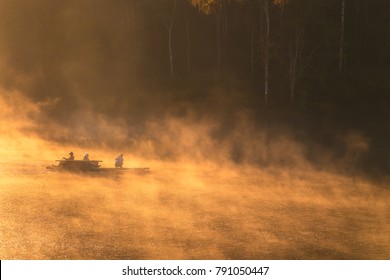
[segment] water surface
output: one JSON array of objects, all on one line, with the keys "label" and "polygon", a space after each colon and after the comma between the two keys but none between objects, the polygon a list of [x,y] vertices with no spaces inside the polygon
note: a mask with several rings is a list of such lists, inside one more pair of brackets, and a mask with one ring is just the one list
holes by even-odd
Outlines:
[{"label": "water surface", "polygon": [[29,164],[18,162],[0,164],[0,211],[1,215],[0,232],[0,259],[7,259],[390,259],[390,194],[383,185],[376,185],[360,178],[355,178],[316,171],[241,168],[161,163],[157,166],[151,166],[153,171],[150,175],[95,176],[61,173],[46,173],[45,162],[36,161]]}]

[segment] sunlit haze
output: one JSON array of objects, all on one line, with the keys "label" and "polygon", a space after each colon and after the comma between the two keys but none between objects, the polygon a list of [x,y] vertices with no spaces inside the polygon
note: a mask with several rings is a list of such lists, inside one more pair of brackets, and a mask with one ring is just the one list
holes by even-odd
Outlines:
[{"label": "sunlit haze", "polygon": [[125,165],[129,167],[151,167],[151,173],[146,175],[128,174],[102,176],[98,175],[47,172],[46,167],[72,150],[80,158],[84,152],[90,152],[91,158],[103,160],[102,166],[112,167],[118,149],[73,146],[50,143],[24,131],[34,125],[22,114],[11,118],[9,114],[15,115],[13,108],[2,101],[2,107],[11,109],[8,113],[3,111],[1,131],[0,192],[2,220],[0,229],[1,239],[0,251],[2,259],[262,259],[335,259],[388,258],[390,250],[389,223],[389,192],[384,185],[371,182],[358,175],[345,175],[317,170],[307,164],[284,167],[271,166],[263,168],[210,159],[192,160],[185,158],[174,161],[164,161],[140,157],[129,150],[121,150],[125,155]]},{"label": "sunlit haze", "polygon": [[[390,259],[390,181],[388,115],[388,71],[386,62],[388,50],[380,39],[388,35],[373,36],[370,31],[352,31],[354,23],[371,16],[360,15],[362,1],[357,1],[347,14],[344,42],[339,39],[339,4],[312,5],[312,1],[212,1],[215,5],[205,9],[202,1],[166,0],[157,1],[61,0],[0,0],[0,259],[360,259]],[[101,160],[99,170],[64,170],[58,167],[61,160],[72,152],[78,161],[88,152],[90,160]],[[376,45],[377,56],[372,52],[350,46]],[[115,168],[115,159],[121,153],[124,157],[123,168]],[[268,16],[271,33],[264,33]],[[270,2],[270,15],[261,7]],[[366,37],[378,43],[363,44]],[[367,60],[362,59],[362,52],[371,54]]]}]

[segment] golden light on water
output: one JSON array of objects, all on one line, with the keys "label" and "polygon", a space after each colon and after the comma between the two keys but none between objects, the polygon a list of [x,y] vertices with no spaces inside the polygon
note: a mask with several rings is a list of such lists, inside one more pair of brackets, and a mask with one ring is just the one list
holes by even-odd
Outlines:
[{"label": "golden light on water", "polygon": [[0,232],[2,240],[0,250],[2,259],[264,259],[372,259],[388,258],[390,250],[389,229],[389,192],[364,180],[357,180],[354,184],[351,178],[318,172],[308,172],[296,170],[257,170],[250,168],[229,168],[212,165],[202,166],[185,163],[178,164],[155,162],[151,163],[152,173],[148,175],[97,176],[56,173],[45,173],[43,161],[38,167],[33,165],[22,166],[16,163],[10,166],[2,162],[2,178],[0,182],[2,222]]},{"label": "golden light on water", "polygon": [[[386,121],[389,117],[389,30],[387,24],[389,1],[338,1],[323,1],[315,6],[313,1],[208,1],[14,0],[0,0],[0,259],[390,259],[390,132]],[[79,161],[86,152],[92,160],[101,160],[105,173],[58,172],[46,169],[68,154],[72,150]],[[125,158],[124,167],[148,167],[152,171],[147,174],[113,171],[115,157],[122,152]]]},{"label": "golden light on water", "polygon": [[[185,158],[174,161],[144,158],[125,152],[125,165],[129,167],[148,166],[153,171],[147,175],[128,174],[116,175],[101,175],[58,173],[47,173],[46,167],[72,150],[80,157],[86,148],[51,143],[35,136],[25,129],[32,125],[24,115],[12,118],[13,110],[2,114],[0,144],[0,210],[1,214],[0,233],[0,259],[388,259],[390,255],[390,194],[385,183],[372,182],[362,176],[318,170],[306,164],[290,167],[270,166],[264,169],[246,164],[236,164],[211,160],[191,160]],[[93,147],[87,151],[94,157],[104,160],[103,167],[112,167],[113,159],[118,151]],[[192,141],[194,134],[187,134],[187,141]],[[191,128],[183,128],[184,133]]]}]

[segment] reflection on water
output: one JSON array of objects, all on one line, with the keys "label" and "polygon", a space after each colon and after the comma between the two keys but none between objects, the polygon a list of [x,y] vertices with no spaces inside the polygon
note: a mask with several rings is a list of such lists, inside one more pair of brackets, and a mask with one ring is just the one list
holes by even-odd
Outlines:
[{"label": "reflection on water", "polygon": [[0,211],[1,215],[0,232],[0,259],[7,259],[390,259],[390,193],[386,189],[371,184],[363,180],[317,172],[242,169],[189,166],[152,166],[153,173],[146,176],[133,175],[104,177],[61,173],[45,173],[43,161],[30,165],[0,165]]}]

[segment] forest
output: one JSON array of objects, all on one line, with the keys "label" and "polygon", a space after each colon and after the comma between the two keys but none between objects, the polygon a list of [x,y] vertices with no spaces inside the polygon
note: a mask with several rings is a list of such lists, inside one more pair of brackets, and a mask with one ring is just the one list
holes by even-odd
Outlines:
[{"label": "forest", "polygon": [[[388,174],[390,170],[390,133],[388,128],[390,96],[389,66],[390,58],[390,22],[388,18],[390,2],[382,0],[190,0],[16,0],[12,1],[0,0],[0,86],[10,92],[18,91],[40,106],[40,115],[31,115],[40,125],[34,128],[44,137],[57,141],[78,141],[71,137],[47,132],[53,122],[62,127],[72,127],[76,117],[70,117],[73,113],[87,109],[125,123],[129,126],[128,135],[134,138],[143,137],[145,124],[151,120],[159,120],[169,117],[196,120],[212,119],[220,125],[210,133],[214,139],[229,138],[238,125],[237,116],[243,112],[249,116],[257,129],[266,131],[272,141],[272,133],[283,130],[306,145],[306,157],[315,163],[317,149],[328,151],[332,159],[345,156],[350,147],[341,144],[339,135],[349,135],[360,156],[352,157],[357,168],[369,174]],[[240,164],[242,151],[238,142],[231,154],[232,160]]]}]

